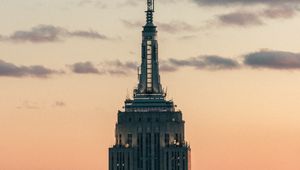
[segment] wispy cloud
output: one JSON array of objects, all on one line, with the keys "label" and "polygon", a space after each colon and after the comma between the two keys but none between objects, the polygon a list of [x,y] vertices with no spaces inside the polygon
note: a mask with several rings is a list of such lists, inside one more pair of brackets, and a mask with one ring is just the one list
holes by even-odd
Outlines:
[{"label": "wispy cloud", "polygon": [[238,12],[234,12],[226,14],[220,15],[217,17],[221,24],[226,25],[230,25],[245,26],[258,25],[262,25],[263,23],[259,16],[254,13],[242,11],[236,11]]},{"label": "wispy cloud", "polygon": [[265,17],[265,18],[276,19],[280,18],[285,19],[291,18],[295,16],[296,15],[298,10],[297,8],[285,5],[281,5],[283,6],[276,6],[270,7],[261,12],[261,15]]},{"label": "wispy cloud", "polygon": [[106,72],[112,75],[127,75],[132,73],[136,71],[137,71],[138,65],[136,62],[130,61],[122,62],[119,60],[115,60],[113,61],[109,61],[102,63],[103,68],[107,71]]},{"label": "wispy cloud", "polygon": [[65,107],[66,105],[67,104],[63,101],[55,101],[54,105],[52,106],[57,107]]},{"label": "wispy cloud", "polygon": [[[172,21],[167,23],[159,22],[155,23],[160,31],[166,32],[169,33],[188,32],[194,32],[199,30],[200,28],[191,24],[181,21]],[[129,28],[143,27],[141,26],[145,25],[145,23],[141,21],[132,22],[130,21],[125,20],[121,20],[124,25]]]},{"label": "wispy cloud", "polygon": [[287,4],[291,5],[296,4],[300,4],[300,1],[298,0],[192,0],[196,3],[200,5],[212,5],[216,6],[231,5],[254,5],[258,4],[273,5],[287,5]]},{"label": "wispy cloud", "polygon": [[169,33],[186,32],[194,32],[199,30],[199,28],[195,26],[182,21],[172,21],[168,23],[161,23],[159,22],[157,23],[159,30],[164,31]]},{"label": "wispy cloud", "polygon": [[258,11],[240,10],[223,14],[216,16],[217,22],[214,23],[221,25],[234,26],[240,26],[244,27],[251,26],[258,26],[266,24],[266,20],[282,19],[286,19],[293,18],[297,13],[298,9],[297,8],[284,5],[282,6],[274,6],[268,7],[262,10]]},{"label": "wispy cloud", "polygon": [[6,62],[0,59],[0,76],[13,77],[31,77],[46,78],[50,76],[51,75],[58,74],[62,74],[65,72],[47,68],[41,65],[25,66],[16,66],[15,64]]},{"label": "wispy cloud", "polygon": [[92,30],[86,31],[82,30],[70,31],[64,28],[51,25],[40,25],[33,27],[29,30],[22,30],[16,31],[10,35],[6,36],[2,35],[0,35],[0,41],[22,42],[40,43],[53,42],[63,41],[64,39],[71,38],[76,38],[95,39],[106,40],[109,38],[108,37],[104,35]]},{"label": "wispy cloud", "polygon": [[15,108],[19,109],[24,109],[33,110],[40,109],[40,107],[38,103],[36,102],[29,101],[25,100],[27,101],[23,101],[22,104],[21,104]]},{"label": "wispy cloud", "polygon": [[78,4],[78,6],[82,7],[85,6],[93,6],[98,8],[103,9],[107,8],[107,5],[100,0],[81,0]]}]

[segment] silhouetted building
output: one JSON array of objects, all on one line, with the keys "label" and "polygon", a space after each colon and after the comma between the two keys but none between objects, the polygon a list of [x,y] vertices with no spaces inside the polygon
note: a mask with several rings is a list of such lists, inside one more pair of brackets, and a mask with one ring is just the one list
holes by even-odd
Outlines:
[{"label": "silhouetted building", "polygon": [[147,20],[143,30],[142,51],[142,61],[139,73],[139,80],[138,87],[134,91],[133,99],[126,99],[124,109],[124,111],[118,111],[118,118],[115,131],[115,143],[113,147],[109,149],[109,170],[191,170],[190,155],[190,148],[185,140],[184,120],[182,118],[182,112],[175,109],[174,101],[166,100],[166,95],[161,86],[160,81],[158,58],[158,53],[157,32],[156,27],[153,23],[154,0],[147,0],[148,9],[146,15]]}]

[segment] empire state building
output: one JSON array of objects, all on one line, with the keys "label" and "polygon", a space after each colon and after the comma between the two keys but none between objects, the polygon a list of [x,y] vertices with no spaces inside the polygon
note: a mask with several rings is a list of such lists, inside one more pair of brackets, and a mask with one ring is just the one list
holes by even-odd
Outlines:
[{"label": "empire state building", "polygon": [[134,90],[133,99],[126,99],[125,103],[124,110],[118,112],[118,117],[115,132],[115,144],[109,150],[109,170],[191,170],[191,163],[190,153],[191,149],[185,140],[185,122],[182,118],[182,112],[177,110],[172,100],[166,100],[166,94],[163,90],[160,81],[158,56],[157,27],[153,24],[154,0],[147,0],[146,23],[143,28],[142,37],[142,60],[139,75],[139,82],[137,88]]}]

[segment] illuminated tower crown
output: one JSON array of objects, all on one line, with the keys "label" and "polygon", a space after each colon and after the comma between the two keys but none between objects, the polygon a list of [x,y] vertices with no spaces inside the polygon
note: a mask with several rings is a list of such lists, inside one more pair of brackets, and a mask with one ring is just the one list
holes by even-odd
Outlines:
[{"label": "illuminated tower crown", "polygon": [[143,28],[142,37],[143,35],[142,46],[142,61],[140,69],[141,70],[141,74],[139,74],[139,82],[138,87],[136,93],[137,95],[141,95],[145,94],[150,95],[162,95],[163,91],[160,82],[159,68],[158,61],[158,53],[157,32],[156,27],[153,23],[154,4],[154,0],[147,0],[147,8],[148,6],[146,13],[146,24]]}]

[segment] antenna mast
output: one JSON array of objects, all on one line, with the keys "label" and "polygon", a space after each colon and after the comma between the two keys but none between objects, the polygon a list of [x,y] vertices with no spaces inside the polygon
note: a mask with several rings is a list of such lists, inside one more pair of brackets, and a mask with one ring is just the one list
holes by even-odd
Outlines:
[{"label": "antenna mast", "polygon": [[154,5],[154,0],[147,0],[147,12],[146,10],[147,18],[147,24],[152,24],[153,23],[153,19]]},{"label": "antenna mast", "polygon": [[154,12],[154,0],[147,0],[147,7],[148,7],[147,11],[151,11]]}]

